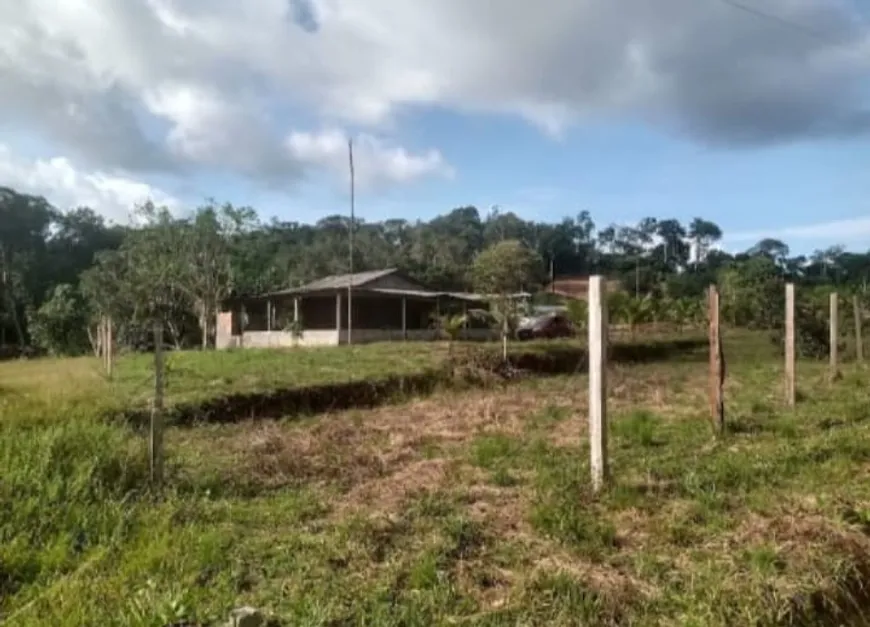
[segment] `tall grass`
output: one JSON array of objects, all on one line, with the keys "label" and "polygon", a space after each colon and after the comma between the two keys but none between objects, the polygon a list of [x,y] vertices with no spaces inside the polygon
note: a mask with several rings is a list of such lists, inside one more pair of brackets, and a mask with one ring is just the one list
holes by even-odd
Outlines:
[{"label": "tall grass", "polygon": [[28,587],[44,584],[74,569],[95,551],[104,549],[123,536],[141,491],[147,484],[147,462],[143,442],[121,427],[82,418],[37,427],[20,423],[4,426],[0,435],[0,580],[0,599],[16,593],[28,596]]}]

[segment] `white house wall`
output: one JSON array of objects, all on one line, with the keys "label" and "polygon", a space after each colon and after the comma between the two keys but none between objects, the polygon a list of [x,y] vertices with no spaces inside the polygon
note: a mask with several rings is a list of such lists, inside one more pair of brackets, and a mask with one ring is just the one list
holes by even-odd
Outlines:
[{"label": "white house wall", "polygon": [[299,346],[333,346],[338,344],[338,332],[334,330],[305,330],[298,338],[292,332],[278,331],[268,331],[246,332],[241,336],[236,338],[236,346],[247,348],[287,348]]},{"label": "white house wall", "polygon": [[[219,337],[216,347],[220,349],[235,348],[278,348],[332,346],[347,343],[347,329],[340,332],[333,330],[306,330],[298,337],[287,331],[249,331],[240,336]],[[361,344],[394,341],[431,341],[439,339],[437,331],[429,329],[409,330],[404,334],[399,330],[365,329],[353,329],[353,344]],[[460,334],[460,339],[475,340],[497,339],[498,333],[488,329],[465,329]]]}]

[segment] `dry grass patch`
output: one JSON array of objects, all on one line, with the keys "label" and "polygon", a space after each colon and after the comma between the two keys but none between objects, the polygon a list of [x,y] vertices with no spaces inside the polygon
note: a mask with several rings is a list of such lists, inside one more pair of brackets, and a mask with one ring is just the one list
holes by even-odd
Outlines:
[{"label": "dry grass patch", "polygon": [[341,499],[335,512],[336,516],[340,517],[350,511],[359,512],[372,511],[382,515],[393,515],[401,512],[410,498],[421,493],[436,492],[446,487],[449,479],[454,473],[456,467],[454,462],[444,459],[418,459],[398,466],[390,473],[380,477],[361,481],[353,486]]},{"label": "dry grass patch", "polygon": [[[449,458],[476,436],[488,432],[524,433],[530,416],[540,404],[538,386],[505,387],[499,394],[485,391],[441,395],[375,410],[342,412],[299,423],[280,421],[251,421],[229,425],[205,427],[201,430],[173,429],[169,431],[169,445],[183,466],[210,467],[227,481],[272,489],[283,486],[311,483],[325,483],[360,494],[366,494],[365,481],[387,480],[395,474],[397,482],[405,474],[414,475],[407,467],[416,464],[424,470],[436,467],[431,457]],[[568,402],[570,388],[552,380],[548,400]],[[373,493],[387,491],[372,487]]]}]

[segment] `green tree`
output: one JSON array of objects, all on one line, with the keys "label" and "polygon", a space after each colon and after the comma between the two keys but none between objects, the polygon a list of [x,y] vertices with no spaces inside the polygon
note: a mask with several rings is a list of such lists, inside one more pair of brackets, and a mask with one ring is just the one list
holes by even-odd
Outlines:
[{"label": "green tree", "polygon": [[758,255],[731,265],[719,273],[719,284],[722,310],[726,320],[733,325],[754,328],[772,329],[782,324],[784,296],[784,279],[780,268],[772,257],[765,255]]},{"label": "green tree", "polygon": [[507,340],[519,312],[519,301],[511,295],[540,283],[542,276],[541,258],[531,249],[518,240],[504,240],[493,245],[481,252],[474,260],[471,267],[471,280],[475,290],[485,295],[490,299],[494,314],[498,317],[503,343],[503,356],[507,358]]},{"label": "green tree", "polygon": [[229,203],[219,206],[212,200],[208,205],[199,208],[191,220],[177,222],[175,226],[179,234],[172,234],[173,227],[171,223],[164,225],[163,236],[180,241],[184,246],[177,251],[181,259],[180,266],[173,261],[166,260],[172,266],[178,266],[182,272],[177,278],[177,286],[193,305],[200,327],[202,349],[207,347],[218,308],[223,300],[231,294],[233,286],[232,241],[235,236],[250,229],[256,223],[252,209],[237,209]]},{"label": "green tree", "polygon": [[13,330],[21,350],[29,343],[25,318],[27,309],[39,306],[42,294],[51,283],[51,278],[43,275],[46,259],[46,244],[56,212],[44,198],[19,193],[9,188],[0,187],[0,314],[0,325],[5,329],[8,324]]},{"label": "green tree", "polygon": [[789,246],[780,240],[772,238],[764,238],[748,250],[747,254],[751,256],[764,256],[774,261],[780,267],[785,267],[789,253]]},{"label": "green tree", "polygon": [[49,298],[37,309],[29,311],[28,326],[35,345],[41,349],[53,355],[79,355],[87,352],[90,345],[88,334],[89,311],[85,300],[75,287],[69,284],[58,284],[51,290]]},{"label": "green tree", "polygon": [[118,322],[119,330],[132,341],[147,341],[154,324],[161,324],[169,327],[178,344],[179,329],[183,327],[183,316],[191,310],[192,304],[184,284],[185,279],[190,271],[188,258],[185,253],[190,245],[185,241],[188,233],[166,208],[147,203],[135,211],[141,226],[130,231],[118,250],[99,255],[95,266],[83,275],[84,288],[97,315],[109,315]]},{"label": "green tree", "polygon": [[712,245],[721,239],[722,232],[719,226],[712,222],[698,217],[691,221],[688,231],[688,236],[695,246],[695,266],[697,266],[701,260],[705,259]]}]

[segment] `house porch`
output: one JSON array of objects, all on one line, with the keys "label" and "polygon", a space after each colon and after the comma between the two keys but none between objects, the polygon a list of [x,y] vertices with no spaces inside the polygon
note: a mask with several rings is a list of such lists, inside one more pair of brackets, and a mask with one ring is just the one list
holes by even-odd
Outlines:
[{"label": "house porch", "polygon": [[[340,345],[348,342],[348,334],[353,344],[400,340],[434,340],[439,336],[434,324],[435,316],[447,311],[460,311],[469,304],[461,298],[420,293],[411,293],[398,290],[362,290],[353,291],[351,317],[348,321],[347,290],[328,293],[282,294],[246,300],[235,304],[219,315],[218,331],[216,344],[217,348],[244,347],[279,347]],[[469,339],[485,339],[493,335],[489,329],[465,329],[462,335]]]}]

